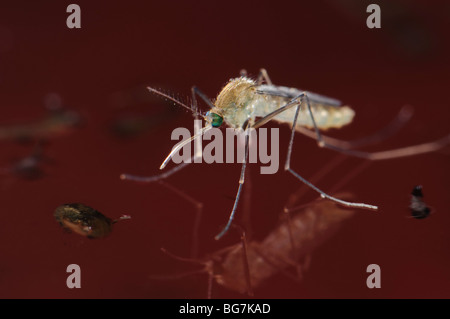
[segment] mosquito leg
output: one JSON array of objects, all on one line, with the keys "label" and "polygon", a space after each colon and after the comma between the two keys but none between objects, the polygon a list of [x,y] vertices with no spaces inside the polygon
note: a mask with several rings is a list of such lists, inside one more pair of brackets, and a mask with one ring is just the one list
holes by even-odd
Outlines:
[{"label": "mosquito leg", "polygon": [[365,209],[374,210],[378,210],[378,207],[376,206],[363,203],[350,202],[342,200],[339,199],[327,194],[315,186],[310,183],[293,170],[289,168],[288,171],[295,177],[317,192],[319,193],[322,198],[326,198],[346,207],[351,207]]},{"label": "mosquito leg", "polygon": [[[353,169],[342,179],[329,190],[328,193],[333,194],[339,190],[352,179],[357,175],[361,174],[361,172],[368,168],[372,161],[364,161]],[[302,187],[294,194],[289,197],[288,204],[285,205],[284,212],[289,215],[296,211],[304,208],[311,204],[311,203],[302,204],[297,206],[293,206],[303,194],[305,189]],[[325,166],[324,171],[329,172],[333,168],[337,166],[344,158],[342,154],[338,154],[342,157],[338,157],[329,165]],[[320,180],[326,173],[322,175],[321,171],[311,178],[314,184]]]},{"label": "mosquito leg", "polygon": [[304,94],[307,106],[308,112],[312,121],[314,128],[316,132],[316,138],[317,142],[320,147],[325,147],[333,150],[339,152],[352,156],[372,160],[382,160],[410,156],[425,153],[436,151],[450,143],[450,134],[438,140],[432,142],[391,150],[372,153],[352,150],[344,149],[333,145],[327,144],[322,137],[316,124],[312,110],[310,105],[309,100],[306,94]]},{"label": "mosquito leg", "polygon": [[[196,210],[196,215],[194,219],[193,234],[192,238],[191,257],[197,257],[199,244],[198,239],[198,234],[203,208],[203,203],[196,200],[182,191],[173,186],[163,182],[163,178],[164,179],[170,176],[185,167],[191,163],[183,163],[159,175],[151,176],[147,177],[143,176],[138,176],[127,174],[121,174],[120,177],[123,180],[131,180],[131,181],[148,183],[153,182],[158,182],[162,185],[174,192],[181,197],[193,204]],[[191,158],[191,162],[195,157],[195,156]]]},{"label": "mosquito leg", "polygon": [[[290,168],[290,159],[292,151],[292,147],[296,129],[297,120],[299,113],[300,107],[302,106],[303,98],[306,97],[307,105],[311,115],[312,116],[311,110],[306,93],[303,92],[294,98],[288,103],[282,107],[270,113],[264,117],[259,120],[251,127],[255,129],[261,126],[269,121],[277,115],[293,107],[297,106],[296,112],[294,117],[290,140],[288,148],[288,152],[285,165],[285,170],[291,173],[295,177],[312,189],[319,193],[322,198],[327,198],[340,204],[344,206],[374,210],[378,210],[378,207],[372,205],[361,203],[356,203],[344,201],[331,196],[327,194],[312,184],[302,177],[297,173]],[[321,137],[320,133],[315,122],[314,117],[312,117],[318,139]]]},{"label": "mosquito leg", "polygon": [[[297,250],[293,236],[291,217],[291,213],[299,207],[293,207],[293,204],[297,202],[304,194],[308,188],[305,184],[299,190],[292,194],[290,196],[284,208],[285,218],[287,222],[287,227],[291,245],[291,258],[295,261],[295,253]],[[314,185],[322,178],[337,166],[344,161],[346,157],[342,154],[338,154],[331,162],[313,176],[310,180]],[[302,205],[302,208],[311,204],[311,203]],[[301,269],[300,265],[298,265],[297,270],[300,271]]]},{"label": "mosquito leg", "polygon": [[[290,168],[290,160],[292,151],[292,147],[294,139],[297,120],[300,108],[303,104],[301,102],[297,107],[293,122],[290,141],[289,142],[288,151],[285,166],[285,170],[291,173],[295,177],[308,186],[314,190],[319,193],[322,198],[326,198],[336,202],[344,206],[374,210],[378,210],[378,207],[372,205],[361,203],[348,202],[334,197],[327,194],[318,188],[302,177],[300,175]],[[301,98],[304,94],[294,99]],[[315,125],[314,118],[311,119]],[[309,99],[306,98],[307,104]],[[317,130],[318,133],[317,125],[315,126]],[[310,111],[309,103],[308,105]],[[318,136],[320,137],[320,132]]]},{"label": "mosquito leg", "polygon": [[227,232],[234,218],[235,213],[238,205],[242,189],[245,179],[245,171],[248,158],[249,150],[249,141],[250,131],[248,123],[248,119],[244,125],[245,129],[245,153],[244,160],[242,166],[241,172],[238,189],[234,204],[228,221],[226,225],[223,229],[219,234],[215,236],[215,239],[218,240]]},{"label": "mosquito leg", "polygon": [[[335,146],[327,142],[321,135],[315,122],[311,107],[309,103],[309,99],[305,98],[307,105],[308,111],[312,120],[315,132],[315,137],[319,145],[351,156],[373,160],[382,160],[410,156],[437,151],[450,143],[450,134],[440,139],[430,142],[397,149],[379,152],[371,153],[346,149],[341,147]],[[303,92],[294,98],[288,103],[265,116],[257,121],[252,127],[256,129],[273,119],[277,115],[287,110],[300,104],[307,95],[307,93]],[[295,128],[301,131],[301,129]]]},{"label": "mosquito leg", "polygon": [[246,181],[244,185],[243,196],[243,211],[241,220],[243,225],[244,225],[246,230],[247,238],[251,238],[252,236],[251,210],[251,202],[252,186],[251,173],[250,175],[251,166],[247,166],[246,171]]},{"label": "mosquito leg", "polygon": [[199,96],[205,103],[207,103],[210,108],[214,108],[214,104],[211,101],[201,90],[194,86],[191,88],[194,99],[196,102],[195,95],[195,94]]},{"label": "mosquito leg", "polygon": [[192,163],[195,158],[195,156],[193,156],[190,162],[184,162],[165,172],[161,174],[150,176],[142,176],[127,174],[121,174],[120,177],[121,180],[128,180],[137,182],[141,182],[148,183],[158,181],[167,178],[177,172],[189,165],[191,163]]},{"label": "mosquito leg", "polygon": [[249,267],[247,251],[247,244],[245,232],[243,230],[241,239],[242,239],[243,262],[245,267],[246,278],[247,288],[247,292],[249,296],[254,296],[251,284],[250,270]]},{"label": "mosquito leg", "polygon": [[[413,107],[407,105],[402,107],[396,117],[387,125],[383,128],[371,135],[351,141],[345,141],[334,138],[328,136],[322,135],[322,138],[326,144],[345,149],[354,149],[359,147],[377,143],[382,141],[388,138],[398,132],[411,118],[413,114]],[[314,131],[312,131],[305,127],[298,126],[296,129],[299,133],[311,138],[316,139],[317,136]]]},{"label": "mosquito leg", "polygon": [[306,93],[301,93],[284,106],[270,113],[256,122],[253,126],[255,129],[263,125],[279,114],[295,106],[297,107],[291,134],[291,138],[288,149],[288,155],[286,160],[285,169],[288,171],[295,177],[320,194],[322,198],[327,198],[345,206],[358,208],[362,208],[376,210],[376,206],[360,203],[353,203],[337,199],[325,193],[306,180],[290,168],[290,159],[299,110],[304,98],[316,132],[316,138],[319,145],[336,150],[348,155],[375,160],[400,157],[419,154],[434,151],[446,145],[450,142],[450,135],[440,140],[433,142],[390,151],[374,153],[369,153],[342,149],[326,144],[322,138],[314,119],[309,102],[309,100]]},{"label": "mosquito leg", "polygon": [[[304,204],[300,206],[292,207],[304,194],[308,188],[305,184],[299,190],[292,194],[290,196],[284,208],[285,218],[287,222],[287,227],[291,244],[291,254],[293,259],[295,259],[295,251],[298,251],[294,241],[292,233],[292,227],[291,216],[292,212],[310,205],[311,203]],[[315,174],[310,180],[312,184],[315,184],[323,178],[327,174],[344,161],[346,157],[342,154],[338,154],[331,162],[322,169]]]},{"label": "mosquito leg", "polygon": [[160,179],[159,183],[187,201],[191,203],[196,209],[196,215],[194,219],[193,231],[192,235],[191,258],[197,258],[198,256],[199,241],[198,238],[199,228],[201,220],[203,209],[203,203],[198,201],[184,192],[177,188],[161,180]]},{"label": "mosquito leg", "polygon": [[275,110],[262,118],[255,122],[252,126],[253,129],[256,129],[265,124],[271,120],[276,116],[281,113],[293,107],[299,106],[302,102],[301,99],[305,94],[306,93],[302,93],[299,95],[290,101],[290,102],[283,106]]},{"label": "mosquito leg", "polygon": [[[404,106],[399,112],[396,118],[386,127],[370,136],[353,141],[344,141],[327,136],[321,135],[326,144],[338,147],[345,149],[349,149],[378,142],[392,135],[400,129],[411,117],[413,113],[413,109],[409,106]],[[279,114],[301,103],[301,99],[307,94],[303,92],[286,104],[258,120],[253,127],[255,129],[263,125],[271,120]],[[317,139],[317,132],[315,128],[314,132],[305,127],[297,126],[295,130],[311,138]]]},{"label": "mosquito leg", "polygon": [[[347,157],[343,154],[337,154],[335,158],[328,164],[313,175],[309,180],[312,184],[316,184],[324,177],[330,172],[343,162]],[[284,213],[290,213],[294,204],[304,195],[309,188],[304,184],[298,191],[290,196],[284,208]]]},{"label": "mosquito leg", "polygon": [[265,81],[266,84],[268,85],[272,85],[272,82],[266,70],[267,69],[261,68],[257,79],[257,85],[261,85]]},{"label": "mosquito leg", "polygon": [[240,233],[241,235],[241,246],[243,267],[245,276],[246,283],[247,293],[249,296],[253,296],[253,288],[252,290],[250,271],[248,259],[248,250],[247,239],[245,230],[241,226],[232,224]]}]

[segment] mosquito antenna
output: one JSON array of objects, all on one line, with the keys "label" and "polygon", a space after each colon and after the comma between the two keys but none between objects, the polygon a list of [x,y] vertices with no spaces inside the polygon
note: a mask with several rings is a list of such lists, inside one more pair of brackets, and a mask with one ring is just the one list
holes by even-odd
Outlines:
[{"label": "mosquito antenna", "polygon": [[206,125],[208,126],[203,127],[200,132],[199,132],[190,138],[182,141],[178,143],[174,146],[172,150],[161,165],[159,169],[164,169],[165,167],[173,156],[175,154],[182,148],[186,145],[190,143],[199,137],[200,137],[212,128],[212,126],[210,125]]},{"label": "mosquito antenna", "polygon": [[147,87],[148,90],[153,93],[161,96],[183,107],[187,109],[192,112],[192,113],[201,117],[205,119],[205,116],[180,101],[173,97],[158,90],[151,87]]}]

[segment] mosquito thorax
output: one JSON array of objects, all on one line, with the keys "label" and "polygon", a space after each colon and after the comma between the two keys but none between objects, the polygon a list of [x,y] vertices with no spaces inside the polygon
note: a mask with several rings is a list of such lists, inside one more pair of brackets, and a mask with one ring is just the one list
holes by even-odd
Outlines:
[{"label": "mosquito thorax", "polygon": [[246,77],[233,78],[226,84],[217,97],[214,104],[216,109],[219,110],[227,124],[231,127],[236,128],[241,128],[243,123],[251,116],[252,109],[248,107],[254,103],[256,88],[256,82],[253,80]]},{"label": "mosquito thorax", "polygon": [[218,95],[215,102],[215,106],[220,109],[225,109],[231,107],[239,107],[240,101],[248,99],[249,95],[253,95],[253,91],[250,89],[256,86],[256,82],[246,77],[240,77],[238,78],[230,79],[228,83],[226,84]]}]

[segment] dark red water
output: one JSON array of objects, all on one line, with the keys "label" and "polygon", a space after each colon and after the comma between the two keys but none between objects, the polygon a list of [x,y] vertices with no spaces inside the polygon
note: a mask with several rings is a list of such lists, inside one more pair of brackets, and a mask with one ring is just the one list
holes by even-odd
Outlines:
[{"label": "dark red water", "polygon": [[[157,184],[142,185],[121,181],[118,176],[124,172],[153,175],[173,145],[169,135],[173,129],[181,126],[192,128],[192,116],[145,92],[145,85],[164,88],[185,98],[189,96],[191,86],[195,84],[211,97],[244,67],[254,76],[264,66],[276,84],[303,88],[340,99],[356,110],[354,124],[329,134],[344,139],[353,139],[370,134],[387,124],[406,103],[415,107],[415,115],[402,131],[388,140],[366,150],[377,151],[431,141],[449,133],[449,6],[444,0],[428,6],[417,1],[400,1],[397,8],[382,1],[382,29],[366,28],[366,4],[354,7],[345,1],[276,2],[268,1],[241,3],[236,1],[183,3],[104,1],[77,1],[81,8],[81,29],[68,29],[66,8],[72,1],[2,4],[0,11],[0,123],[33,122],[45,116],[44,99],[50,93],[59,94],[65,106],[78,112],[84,117],[84,126],[68,134],[51,136],[43,151],[53,161],[42,165],[45,177],[29,182],[9,173],[0,180],[0,298],[202,298],[206,296],[207,276],[192,276],[176,280],[153,280],[150,276],[173,274],[194,269],[189,265],[172,259],[159,250],[163,247],[180,256],[189,257],[194,208],[167,188]],[[360,211],[342,227],[339,233],[313,253],[311,267],[300,284],[282,275],[275,276],[254,292],[258,298],[450,298],[450,246],[449,155],[448,151],[374,163],[346,186],[359,201],[379,205],[379,213]],[[213,239],[227,219],[235,196],[240,170],[237,164],[195,164],[167,181],[205,204],[199,235],[201,256],[240,241],[235,232],[218,242]],[[252,182],[251,218],[255,239],[261,239],[273,228],[287,199],[301,184],[282,170],[274,175],[258,175],[258,165],[253,165]],[[53,211],[60,204],[80,201],[113,218],[129,213],[133,219],[115,225],[112,234],[104,239],[92,240],[63,232],[53,217]],[[299,135],[295,141],[292,166],[306,178],[311,177],[334,157],[333,151],[319,149],[313,141]],[[156,119],[148,130],[134,138],[122,139],[111,133],[110,124],[129,113]],[[409,218],[408,204],[412,187],[423,185],[424,199],[433,209],[431,216],[423,221]],[[21,145],[9,140],[2,140],[0,161],[3,168],[12,165],[12,159],[31,154],[33,144]],[[349,159],[317,185],[328,190],[362,160]],[[366,266],[377,263],[381,268],[381,289],[367,289]],[[66,268],[70,263],[81,266],[81,289],[68,289]],[[280,153],[283,164],[289,134],[288,126],[281,128]],[[246,297],[215,285],[213,297]]]}]

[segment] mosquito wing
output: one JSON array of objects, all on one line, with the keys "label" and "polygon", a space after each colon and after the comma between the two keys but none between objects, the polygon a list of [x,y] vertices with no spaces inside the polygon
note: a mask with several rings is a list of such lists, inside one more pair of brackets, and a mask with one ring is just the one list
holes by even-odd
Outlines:
[{"label": "mosquito wing", "polygon": [[328,106],[333,106],[338,107],[342,105],[342,102],[336,99],[315,93],[307,91],[282,86],[266,85],[259,85],[257,88],[257,93],[259,94],[275,96],[282,97],[288,99],[293,99],[299,96],[300,94],[305,93],[308,97],[309,101],[313,104],[320,104]]}]

